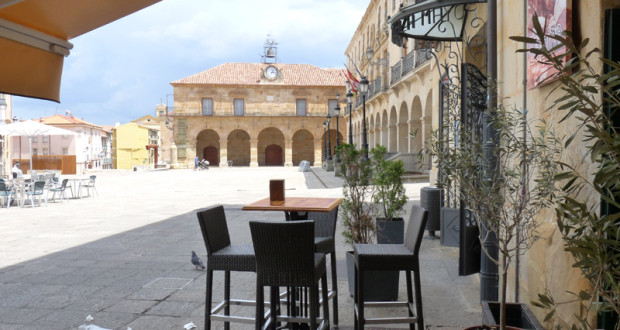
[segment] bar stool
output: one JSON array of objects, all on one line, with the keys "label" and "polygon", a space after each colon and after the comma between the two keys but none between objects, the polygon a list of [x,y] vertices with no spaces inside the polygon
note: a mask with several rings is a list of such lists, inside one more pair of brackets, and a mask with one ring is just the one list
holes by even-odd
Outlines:
[{"label": "bar stool", "polygon": [[[211,329],[211,320],[224,321],[224,328],[227,330],[230,328],[230,322],[234,322],[254,324],[255,319],[253,318],[230,315],[230,305],[255,306],[257,302],[250,300],[230,299],[230,271],[247,272],[256,272],[256,261],[252,244],[236,245],[231,245],[229,233],[223,206],[218,205],[197,213],[198,220],[200,225],[207,251],[206,274],[205,326],[205,329]],[[212,309],[212,298],[213,276],[214,271],[225,271],[224,296],[224,300]],[[224,309],[224,314],[219,314],[222,309]]]},{"label": "bar stool", "polygon": [[[354,249],[355,265],[354,322],[354,329],[363,329],[366,324],[381,324],[408,323],[411,330],[413,330],[416,322],[418,330],[424,329],[422,302],[418,255],[428,214],[423,208],[413,205],[406,233],[404,244],[355,244]],[[386,270],[405,271],[407,286],[407,301],[381,302],[364,302],[364,272],[369,271],[383,271]],[[363,310],[368,307],[406,307],[408,311],[408,317],[395,317],[365,318]],[[415,304],[413,298],[411,275],[412,271],[415,285]]]},{"label": "bar stool", "polygon": [[[302,221],[280,222],[268,222],[250,221],[250,227],[256,258],[257,286],[257,312],[256,329],[263,329],[264,303],[264,286],[270,286],[270,301],[271,311],[269,319],[265,323],[265,329],[276,329],[276,324],[280,322],[299,323],[308,323],[311,329],[324,329],[329,328],[329,313],[325,256],[321,253],[315,253],[314,234],[314,222],[307,220]],[[310,312],[308,316],[298,316],[294,314],[296,307],[292,307],[293,315],[279,315],[280,296],[279,291],[280,286],[292,288],[309,288],[309,297]],[[321,280],[321,286],[323,318],[319,319],[320,302],[318,281]],[[304,304],[303,299],[298,302]],[[293,304],[297,303],[294,298]]]},{"label": "bar stool", "polygon": [[338,212],[338,207],[329,212],[308,212],[308,220],[315,220],[315,244],[316,252],[330,255],[331,266],[332,288],[327,297],[332,300],[333,313],[332,324],[333,327],[337,327],[338,323],[338,292],[335,244],[335,235]]}]

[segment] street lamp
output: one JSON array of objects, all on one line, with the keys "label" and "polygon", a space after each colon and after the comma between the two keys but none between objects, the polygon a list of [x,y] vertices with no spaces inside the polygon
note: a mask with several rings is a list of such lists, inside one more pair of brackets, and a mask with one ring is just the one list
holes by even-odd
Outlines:
[{"label": "street lamp", "polygon": [[354,95],[353,94],[350,88],[349,88],[347,93],[346,95],[349,111],[349,144],[351,145],[353,144],[352,131],[352,104]]},{"label": "street lamp", "polygon": [[322,125],[323,125],[324,131],[324,136],[323,151],[324,155],[323,156],[323,160],[325,163],[327,152],[326,153],[327,146],[327,142],[325,138],[325,134],[327,126],[327,123],[324,121]]},{"label": "street lamp", "polygon": [[364,153],[364,157],[363,159],[364,161],[368,161],[368,151],[367,134],[366,121],[365,108],[366,94],[368,90],[368,85],[369,83],[366,77],[362,77],[361,81],[360,82],[360,93],[362,94],[363,106],[363,118],[362,139],[363,137],[362,144],[362,148]]},{"label": "street lamp", "polygon": [[[335,108],[334,109],[334,115],[335,113],[337,123],[336,124],[337,129],[336,140],[336,148],[338,148],[339,144],[339,115],[340,109],[339,105],[340,101],[339,96],[340,98],[339,92],[337,95],[337,103]],[[335,153],[335,162],[339,162],[340,161],[339,158],[338,153]]]},{"label": "street lamp", "polygon": [[330,119],[331,117],[329,113],[328,113],[326,117],[327,129],[328,147],[327,148],[327,160],[330,161],[332,160],[331,151],[331,143],[330,124]]}]

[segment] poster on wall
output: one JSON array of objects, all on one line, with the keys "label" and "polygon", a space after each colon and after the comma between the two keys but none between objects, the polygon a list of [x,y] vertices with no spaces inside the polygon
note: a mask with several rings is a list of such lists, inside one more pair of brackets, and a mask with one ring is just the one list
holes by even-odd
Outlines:
[{"label": "poster on wall", "polygon": [[[535,38],[532,21],[532,16],[536,13],[538,17],[540,25],[544,28],[546,35],[561,35],[563,30],[571,30],[572,14],[571,0],[528,0],[528,37]],[[528,88],[532,89],[544,84],[548,83],[554,80],[552,77],[558,72],[545,64],[539,62],[532,53],[528,53],[528,71],[527,69]],[[558,41],[548,38],[545,41],[547,50],[557,45]],[[558,52],[565,52],[565,46],[555,51]]]}]

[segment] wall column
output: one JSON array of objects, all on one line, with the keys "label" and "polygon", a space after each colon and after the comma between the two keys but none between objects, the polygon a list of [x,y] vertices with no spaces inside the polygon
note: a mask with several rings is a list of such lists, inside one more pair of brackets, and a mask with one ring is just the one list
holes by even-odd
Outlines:
[{"label": "wall column", "polygon": [[291,139],[287,139],[286,141],[285,139],[285,146],[284,155],[285,153],[284,166],[287,167],[291,167],[293,166],[292,153],[292,146],[293,142]]},{"label": "wall column", "polygon": [[227,154],[227,146],[228,142],[229,141],[219,140],[219,167],[228,167]]},{"label": "wall column", "polygon": [[322,160],[323,150],[324,148],[323,143],[324,143],[322,139],[315,139],[314,142],[314,162],[313,166],[322,166]]},{"label": "wall column", "polygon": [[250,167],[258,167],[258,155],[257,148],[258,140],[256,139],[251,139],[250,142]]}]

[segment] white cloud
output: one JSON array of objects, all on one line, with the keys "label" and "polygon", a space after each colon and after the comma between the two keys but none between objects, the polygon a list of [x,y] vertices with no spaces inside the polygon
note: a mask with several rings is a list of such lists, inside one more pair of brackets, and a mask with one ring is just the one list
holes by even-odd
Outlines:
[{"label": "white cloud", "polygon": [[61,88],[62,105],[16,97],[14,104],[15,114],[21,118],[40,117],[56,108],[67,108],[94,123],[107,124],[130,121],[154,110],[153,105],[173,92],[169,82],[207,69],[225,62],[259,62],[267,34],[271,34],[279,44],[278,54],[280,62],[313,64],[322,67],[341,67],[345,59],[343,54],[368,4],[369,0],[281,0],[259,1],[235,0],[165,0],[143,10],[72,40],[75,46],[65,63]]}]

